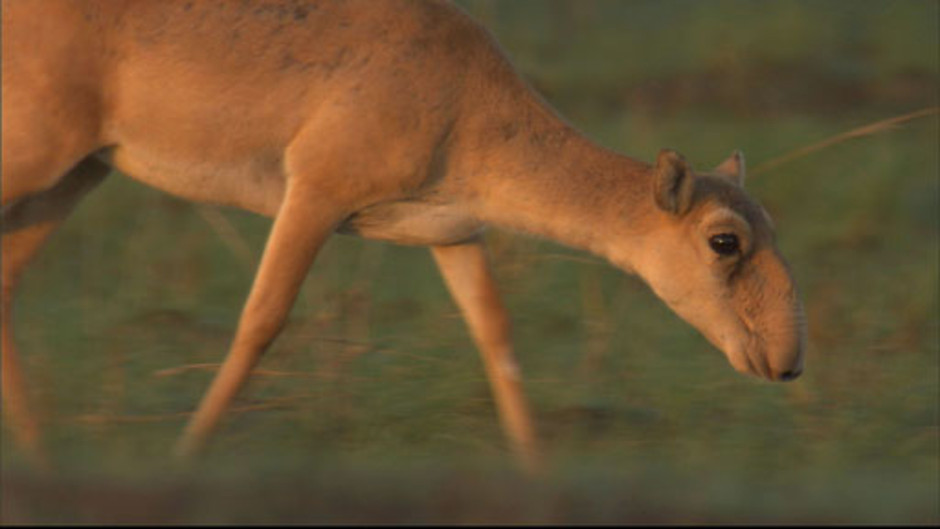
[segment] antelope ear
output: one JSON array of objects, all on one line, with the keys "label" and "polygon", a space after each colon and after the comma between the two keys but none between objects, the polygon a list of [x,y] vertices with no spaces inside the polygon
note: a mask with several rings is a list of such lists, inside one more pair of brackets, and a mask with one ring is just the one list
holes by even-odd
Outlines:
[{"label": "antelope ear", "polygon": [[659,152],[656,163],[655,172],[655,199],[658,206],[665,211],[678,215],[682,215],[688,211],[691,205],[694,182],[694,174],[682,156],[673,150],[664,149]]},{"label": "antelope ear", "polygon": [[724,177],[729,181],[740,187],[742,186],[745,178],[745,161],[743,153],[739,150],[735,150],[729,157],[715,168],[714,171],[717,175]]}]

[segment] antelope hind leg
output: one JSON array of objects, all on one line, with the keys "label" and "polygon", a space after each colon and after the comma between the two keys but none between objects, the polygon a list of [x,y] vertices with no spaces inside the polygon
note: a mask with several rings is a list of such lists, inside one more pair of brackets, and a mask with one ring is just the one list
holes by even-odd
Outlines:
[{"label": "antelope hind leg", "polygon": [[175,453],[178,458],[187,459],[201,451],[222,415],[246,380],[263,353],[280,331],[292,306],[303,280],[319,249],[332,232],[342,215],[315,193],[306,193],[302,186],[293,186],[288,191],[273,224],[253,285],[243,309],[229,353],[176,446]]},{"label": "antelope hind leg", "polygon": [[[25,267],[41,246],[63,221],[80,199],[107,175],[109,168],[97,160],[87,159],[72,170],[53,187],[42,192],[12,201],[2,209],[2,296],[0,312],[0,333],[2,337],[2,362],[0,366],[4,417],[17,443],[37,466],[43,467],[49,464],[41,445],[38,421],[30,410],[27,387],[23,377],[12,329],[12,314],[14,289]],[[4,174],[4,178],[16,178],[16,173]]]},{"label": "antelope hind leg", "polygon": [[495,398],[501,423],[523,468],[532,475],[541,469],[541,459],[537,445],[537,440],[527,402],[523,392],[517,364],[513,354],[510,319],[501,301],[487,258],[485,248],[480,238],[461,244],[432,247],[432,253],[448,288],[460,309],[483,359],[488,379]]}]

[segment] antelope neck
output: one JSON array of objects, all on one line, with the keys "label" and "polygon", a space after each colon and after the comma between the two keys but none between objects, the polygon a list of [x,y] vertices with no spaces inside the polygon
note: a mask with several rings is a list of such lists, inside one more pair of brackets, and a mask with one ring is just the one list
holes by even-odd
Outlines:
[{"label": "antelope neck", "polygon": [[486,223],[543,237],[602,256],[622,266],[629,266],[616,248],[624,245],[625,239],[639,235],[644,229],[643,217],[650,215],[652,203],[652,171],[648,164],[613,152],[596,144],[566,123],[535,95],[527,91],[506,106],[506,110],[479,126],[467,178],[479,218]]}]

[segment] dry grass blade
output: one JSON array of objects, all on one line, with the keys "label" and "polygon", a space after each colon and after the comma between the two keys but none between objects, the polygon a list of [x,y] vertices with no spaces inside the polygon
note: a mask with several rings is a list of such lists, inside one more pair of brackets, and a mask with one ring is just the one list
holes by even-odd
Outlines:
[{"label": "dry grass blade", "polygon": [[[192,416],[195,412],[175,412],[175,413],[131,415],[85,414],[72,417],[68,420],[75,423],[88,424],[138,423],[148,423],[183,420]],[[230,407],[226,413],[242,413],[288,407],[299,401],[310,398],[312,395],[308,393],[303,393],[290,396],[271,398],[259,403]]]},{"label": "dry grass blade", "polygon": [[751,176],[772,170],[786,163],[850,139],[867,136],[890,129],[902,123],[940,112],[940,107],[930,107],[924,109],[880,121],[856,128],[795,150],[760,164],[753,168],[748,170],[748,175]]},{"label": "dry grass blade", "polygon": [[[163,377],[174,376],[191,371],[201,371],[216,372],[222,365],[218,363],[197,363],[162,369],[153,372],[153,376],[158,377]],[[260,376],[290,378],[333,378],[316,373],[292,371],[261,369],[256,369],[252,371],[252,376]]]}]

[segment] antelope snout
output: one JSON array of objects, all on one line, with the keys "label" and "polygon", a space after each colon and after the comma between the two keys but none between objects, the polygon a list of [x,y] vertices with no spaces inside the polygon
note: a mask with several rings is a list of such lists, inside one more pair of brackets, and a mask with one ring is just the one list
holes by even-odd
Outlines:
[{"label": "antelope snout", "polygon": [[796,379],[803,373],[805,345],[804,340],[802,335],[796,337],[796,343],[783,349],[772,352],[766,359],[767,363],[766,367],[765,378],[773,381],[782,382],[788,382]]},{"label": "antelope snout", "polygon": [[807,346],[805,324],[798,326],[794,342],[790,347],[789,354],[783,355],[784,363],[775,365],[771,361],[772,371],[775,371],[777,381],[784,382],[792,381],[798,378],[802,373],[804,369],[804,363]]},{"label": "antelope snout", "polygon": [[775,348],[767,349],[756,345],[754,340],[748,340],[746,345],[725,349],[728,358],[735,369],[741,373],[776,382],[788,382],[796,379],[803,373],[804,355],[805,348],[801,337],[796,337],[795,341]]},{"label": "antelope snout", "polygon": [[802,368],[797,369],[789,370],[780,373],[776,375],[776,380],[779,381],[785,382],[794,380],[799,377],[802,373]]},{"label": "antelope snout", "polygon": [[776,368],[771,366],[769,362],[754,358],[754,360],[744,363],[744,365],[733,365],[739,371],[745,374],[751,375],[771,381],[776,382],[788,382],[797,379],[803,372],[802,360],[795,363],[793,367],[785,368]]}]

